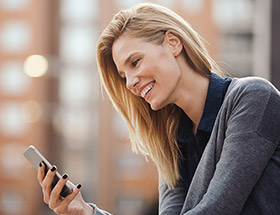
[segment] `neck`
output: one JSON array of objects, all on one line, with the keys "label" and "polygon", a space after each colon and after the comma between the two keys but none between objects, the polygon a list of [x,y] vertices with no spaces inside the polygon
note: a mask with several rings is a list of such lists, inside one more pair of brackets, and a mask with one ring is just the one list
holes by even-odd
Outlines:
[{"label": "neck", "polygon": [[192,70],[187,71],[189,72],[183,73],[186,75],[182,75],[182,83],[185,83],[180,86],[179,87],[178,85],[180,94],[179,92],[178,100],[174,103],[178,106],[185,112],[192,121],[193,123],[194,133],[195,133],[203,113],[204,108],[208,90],[209,83],[209,79],[200,75]]}]

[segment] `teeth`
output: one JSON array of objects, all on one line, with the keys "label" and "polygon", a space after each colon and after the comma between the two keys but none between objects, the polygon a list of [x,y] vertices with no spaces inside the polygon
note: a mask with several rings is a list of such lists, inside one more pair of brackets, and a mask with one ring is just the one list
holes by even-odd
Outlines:
[{"label": "teeth", "polygon": [[141,95],[143,98],[144,98],[149,91],[153,88],[154,84],[155,83],[152,83],[150,84],[142,90]]}]

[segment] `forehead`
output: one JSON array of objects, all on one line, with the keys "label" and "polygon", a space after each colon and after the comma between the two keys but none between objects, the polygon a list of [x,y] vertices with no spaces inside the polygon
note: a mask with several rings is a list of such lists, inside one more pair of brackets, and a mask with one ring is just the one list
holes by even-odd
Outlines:
[{"label": "forehead", "polygon": [[114,41],[112,48],[112,53],[114,61],[117,59],[124,57],[125,55],[129,55],[129,52],[131,52],[138,48],[138,44],[139,44],[140,40],[139,38],[135,38],[130,36],[127,34],[122,34],[118,39]]},{"label": "forehead", "polygon": [[124,33],[118,37],[114,42],[112,47],[113,51],[114,49],[118,49],[126,47],[126,44],[129,44],[129,46],[134,43],[136,42],[140,42],[142,40],[139,38],[133,37],[129,34],[128,33]]},{"label": "forehead", "polygon": [[149,47],[153,45],[151,42],[145,42],[144,39],[140,38],[137,38],[133,37],[126,33],[123,33],[118,39],[114,41],[112,48],[112,53],[113,59],[115,63],[117,66],[121,66],[129,56],[136,52],[145,52]]}]

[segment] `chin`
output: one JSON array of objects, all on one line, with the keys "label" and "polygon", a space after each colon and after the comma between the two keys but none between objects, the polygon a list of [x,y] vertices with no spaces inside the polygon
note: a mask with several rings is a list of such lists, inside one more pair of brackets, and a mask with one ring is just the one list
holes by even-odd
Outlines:
[{"label": "chin", "polygon": [[155,111],[156,111],[163,108],[164,106],[164,105],[156,103],[151,102],[150,105],[151,109]]},{"label": "chin", "polygon": [[158,108],[153,107],[155,106],[150,105],[151,109],[155,111],[159,110],[158,109]]}]

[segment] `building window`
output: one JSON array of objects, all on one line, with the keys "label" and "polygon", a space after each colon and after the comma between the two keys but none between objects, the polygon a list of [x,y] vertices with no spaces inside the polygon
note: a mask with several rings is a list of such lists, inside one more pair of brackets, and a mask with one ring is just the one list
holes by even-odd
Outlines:
[{"label": "building window", "polygon": [[10,137],[18,137],[23,135],[27,129],[29,125],[25,122],[23,113],[19,102],[4,102],[0,107],[0,131],[1,131],[3,135]]},{"label": "building window", "polygon": [[16,12],[21,11],[27,8],[27,6],[30,4],[30,0],[0,0],[0,5],[3,11],[4,10],[10,12]]},{"label": "building window", "polygon": [[23,73],[22,68],[22,64],[21,62],[7,61],[1,65],[0,66],[0,83],[1,93],[8,96],[19,96],[25,93],[30,85],[31,81],[31,79]]},{"label": "building window", "polygon": [[30,27],[26,22],[22,21],[8,21],[4,23],[3,23],[1,27],[0,34],[0,47],[4,53],[9,54],[20,54],[23,52],[28,50],[30,43],[31,45],[32,35]]}]

